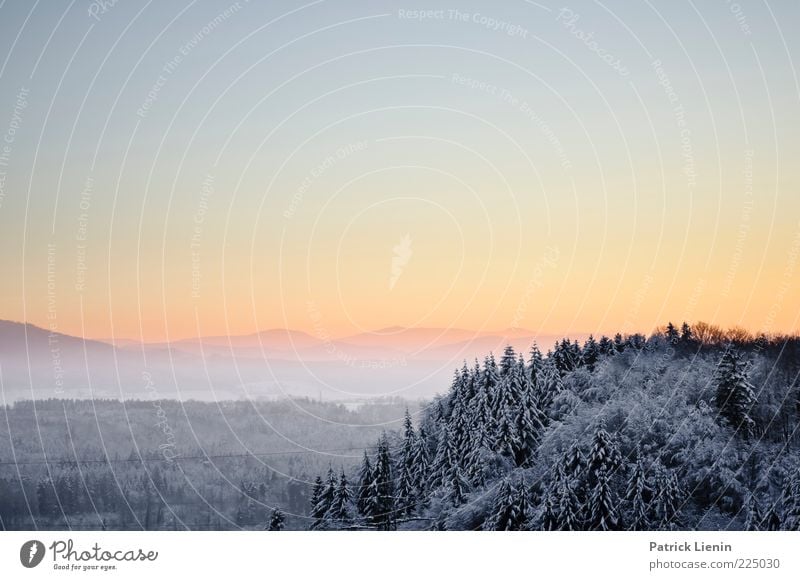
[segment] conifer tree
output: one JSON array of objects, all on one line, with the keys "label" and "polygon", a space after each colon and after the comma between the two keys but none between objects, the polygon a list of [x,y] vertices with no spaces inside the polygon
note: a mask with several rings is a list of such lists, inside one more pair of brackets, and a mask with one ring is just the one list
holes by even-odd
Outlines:
[{"label": "conifer tree", "polygon": [[555,496],[552,486],[548,488],[544,498],[541,519],[541,526],[543,531],[555,531],[559,529],[557,506],[559,498]]},{"label": "conifer tree", "polygon": [[319,528],[322,524],[327,511],[327,509],[322,499],[325,491],[325,485],[321,477],[317,476],[312,490],[311,503],[311,516],[313,520],[311,527],[315,529]]},{"label": "conifer tree", "polygon": [[683,322],[681,329],[680,341],[684,346],[688,346],[689,344],[693,342],[694,337],[691,328],[687,322]]},{"label": "conifer tree", "polygon": [[563,471],[566,476],[576,480],[580,477],[583,470],[586,465],[586,461],[579,447],[576,443],[573,443],[565,453],[562,459]]},{"label": "conifer tree", "polygon": [[583,365],[587,367],[588,370],[593,371],[599,358],[599,348],[597,342],[591,334],[585,342],[582,352],[582,357],[581,357]]},{"label": "conifer tree", "polygon": [[580,501],[572,484],[564,479],[559,488],[559,493],[557,525],[557,529],[564,531],[577,531],[582,529],[581,518],[582,509]]},{"label": "conifer tree", "polygon": [[788,478],[784,485],[782,496],[782,507],[783,514],[781,518],[781,529],[788,531],[800,531],[800,468]]},{"label": "conifer tree", "polygon": [[513,416],[511,408],[505,408],[498,418],[494,446],[497,453],[502,456],[507,457],[511,462],[515,460],[516,451],[520,448],[522,442],[518,439],[516,422]]},{"label": "conifer tree", "polygon": [[310,500],[310,504],[312,509],[312,516],[314,509],[319,502],[319,501],[324,489],[324,484],[321,477],[317,476],[313,485],[312,490],[312,495]]},{"label": "conifer tree", "polygon": [[516,367],[517,356],[514,348],[510,345],[505,347],[503,355],[501,358],[500,367],[500,376],[503,377],[509,375]]},{"label": "conifer tree", "polygon": [[449,476],[447,480],[442,483],[445,490],[445,496],[452,505],[457,507],[461,505],[466,501],[466,497],[470,490],[470,484],[460,467],[456,466]]},{"label": "conifer tree", "polygon": [[628,523],[628,529],[634,531],[645,531],[650,529],[650,503],[653,497],[653,490],[647,479],[643,463],[640,457],[634,467],[632,475],[628,482],[626,493],[626,498],[630,507],[630,519]]},{"label": "conifer tree", "polygon": [[406,409],[404,421],[404,436],[400,456],[398,463],[397,502],[397,510],[399,515],[408,515],[413,511],[416,503],[416,483],[414,459],[416,444],[416,436],[408,409]]},{"label": "conifer tree", "polygon": [[[317,495],[318,498],[313,507],[312,514],[314,521],[312,525],[312,529],[319,529],[327,527],[330,523],[331,517],[331,513],[336,493],[337,483],[332,467],[329,467],[327,481],[324,485],[319,479],[322,488]],[[317,483],[315,483],[315,492],[317,492]]]},{"label": "conifer tree", "polygon": [[561,375],[553,359],[549,356],[544,362],[537,382],[535,386],[539,407],[546,412],[550,407],[557,394],[563,390],[563,384]]},{"label": "conifer tree", "polygon": [[745,438],[749,437],[753,432],[755,424],[750,415],[751,410],[755,403],[755,397],[752,386],[748,379],[747,365],[737,353],[728,348],[723,355],[715,376],[716,388],[716,402],[720,416],[733,428]]},{"label": "conifer tree", "polygon": [[588,470],[590,477],[595,477],[599,472],[605,470],[607,477],[612,477],[615,473],[621,463],[621,456],[615,440],[608,433],[601,422],[600,426],[596,430],[593,439],[593,444],[588,459]]},{"label": "conifer tree", "polygon": [[497,408],[495,401],[498,393],[498,385],[500,381],[497,366],[493,357],[489,355],[484,360],[483,368],[481,372],[480,386],[484,393],[486,398],[486,403],[487,409],[491,411],[488,413],[489,423],[485,426],[490,429],[493,427],[493,421],[497,418],[493,414],[493,410]]},{"label": "conifer tree", "polygon": [[530,379],[530,383],[535,387],[538,385],[539,377],[544,365],[544,359],[540,350],[534,341],[530,351],[530,357],[528,367],[528,378]]},{"label": "conifer tree", "polygon": [[280,531],[284,529],[285,525],[285,517],[283,513],[279,508],[275,508],[272,513],[268,526],[268,531]]},{"label": "conifer tree", "polygon": [[665,332],[665,337],[669,344],[674,345],[678,343],[680,338],[679,332],[673,324],[670,321],[667,325]]},{"label": "conifer tree", "polygon": [[352,500],[352,494],[344,471],[342,469],[330,512],[331,519],[340,527],[348,524],[352,522],[351,504]]},{"label": "conifer tree", "polygon": [[418,506],[423,507],[424,500],[426,496],[426,492],[428,487],[429,469],[428,435],[424,427],[420,427],[419,432],[415,440],[412,452],[412,479]]},{"label": "conifer tree", "polygon": [[607,336],[603,335],[598,342],[598,347],[599,353],[603,356],[610,356],[615,354],[614,343]]},{"label": "conifer tree", "polygon": [[618,499],[612,488],[610,475],[605,468],[601,468],[596,473],[596,482],[592,490],[590,497],[587,511],[588,519],[588,526],[590,530],[597,530],[604,531],[620,529],[620,519],[617,511]]},{"label": "conifer tree", "polygon": [[454,471],[459,465],[457,453],[450,428],[446,424],[441,426],[435,455],[431,465],[430,476],[430,480],[431,488],[436,488],[442,486],[445,482],[450,480]]},{"label": "conifer tree", "polygon": [[384,432],[378,444],[375,467],[374,468],[372,482],[369,489],[369,500],[371,504],[370,512],[372,522],[381,530],[389,530],[394,529],[396,518],[394,496],[394,486],[392,464],[390,456],[387,436]]},{"label": "conifer tree", "polygon": [[507,477],[501,481],[492,510],[492,514],[485,524],[485,529],[499,531],[515,531],[524,529],[527,522],[527,515],[524,511],[529,504],[523,489],[522,493]]},{"label": "conifer tree", "polygon": [[656,482],[657,491],[654,499],[655,509],[654,523],[662,530],[677,529],[681,526],[680,511],[683,501],[683,494],[676,473],[668,473],[663,467],[659,467]]},{"label": "conifer tree", "polygon": [[359,481],[358,490],[356,496],[356,502],[358,513],[369,523],[373,515],[372,508],[373,503],[370,498],[370,492],[374,478],[373,473],[373,469],[368,455],[365,449],[359,475]]},{"label": "conifer tree", "polygon": [[496,452],[493,449],[493,445],[489,435],[485,429],[476,429],[472,431],[471,444],[471,448],[465,460],[465,476],[474,486],[481,487],[486,484],[486,482],[499,474],[499,469]]},{"label": "conifer tree", "polygon": [[518,445],[514,452],[514,456],[517,466],[526,467],[531,465],[537,452],[548,421],[547,416],[541,408],[533,387],[520,370],[521,388],[520,399],[518,404],[516,429],[517,433]]},{"label": "conifer tree", "polygon": [[451,443],[459,460],[467,454],[469,445],[469,433],[468,416],[469,412],[468,405],[464,391],[452,394],[452,412],[447,423],[449,431],[448,435],[451,437]]}]

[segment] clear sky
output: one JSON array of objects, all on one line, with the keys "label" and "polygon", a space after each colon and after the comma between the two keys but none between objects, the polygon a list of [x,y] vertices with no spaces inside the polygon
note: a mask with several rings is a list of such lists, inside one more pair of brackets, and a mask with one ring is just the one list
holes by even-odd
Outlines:
[{"label": "clear sky", "polygon": [[336,335],[389,326],[452,326],[476,329],[523,327],[546,333],[646,331],[669,320],[700,320],[773,332],[800,330],[800,176],[799,4],[795,1],[501,2],[136,2],[35,2],[12,0],[0,4],[0,272],[0,319],[23,320],[81,336],[161,339],[282,327]]}]

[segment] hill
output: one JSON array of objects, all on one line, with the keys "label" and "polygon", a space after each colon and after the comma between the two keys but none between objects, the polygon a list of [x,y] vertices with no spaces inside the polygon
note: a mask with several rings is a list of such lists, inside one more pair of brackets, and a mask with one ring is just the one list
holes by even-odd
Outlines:
[{"label": "hill", "polygon": [[407,416],[403,429],[384,433],[370,455],[365,453],[360,470],[350,473],[351,488],[332,470],[318,478],[311,501],[313,529],[580,530],[635,530],[800,529],[800,341],[797,337],[752,338],[738,331],[727,333],[699,324],[696,333],[686,324],[680,332],[671,325],[647,338],[641,335],[589,338],[583,345],[565,340],[544,355],[535,348],[524,357],[509,346],[499,361],[489,354],[479,366],[457,370],[450,391],[415,417]]}]

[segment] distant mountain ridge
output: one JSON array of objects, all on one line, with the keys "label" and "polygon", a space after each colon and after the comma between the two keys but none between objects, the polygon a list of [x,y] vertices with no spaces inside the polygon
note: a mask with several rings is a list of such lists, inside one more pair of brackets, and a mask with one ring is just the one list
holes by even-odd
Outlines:
[{"label": "distant mountain ridge", "polygon": [[474,331],[461,328],[414,328],[392,327],[328,339],[291,329],[271,329],[244,335],[185,338],[169,342],[149,343],[126,339],[85,339],[22,323],[0,320],[0,370],[4,392],[12,399],[22,397],[153,397],[212,400],[260,397],[306,396],[337,399],[386,395],[427,398],[435,393],[453,369],[490,351],[500,354],[507,344],[526,353],[535,339],[544,351],[559,338],[553,335],[540,335],[528,330]]}]

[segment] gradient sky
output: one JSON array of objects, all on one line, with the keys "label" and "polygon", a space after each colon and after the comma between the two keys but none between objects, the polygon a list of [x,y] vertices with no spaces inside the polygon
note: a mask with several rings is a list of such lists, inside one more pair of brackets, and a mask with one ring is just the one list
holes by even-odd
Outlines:
[{"label": "gradient sky", "polygon": [[2,236],[0,318],[26,321],[71,334],[156,340],[284,327],[335,335],[390,326],[523,327],[546,333],[647,331],[669,320],[700,320],[770,332],[797,331],[800,308],[800,91],[795,63],[800,52],[797,1],[634,2],[408,2],[142,3],[38,3],[10,0],[0,6],[0,236]]}]

